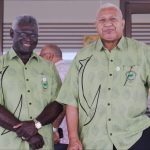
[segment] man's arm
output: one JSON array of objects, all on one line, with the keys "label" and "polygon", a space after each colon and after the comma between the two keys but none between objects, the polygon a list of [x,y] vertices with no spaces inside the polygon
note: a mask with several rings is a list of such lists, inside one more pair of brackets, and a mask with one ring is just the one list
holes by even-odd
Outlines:
[{"label": "man's arm", "polygon": [[63,106],[59,103],[55,101],[54,101],[50,103],[44,108],[44,109],[41,113],[36,119],[37,120],[43,125],[41,126],[46,125],[52,123],[58,116],[63,110]]},{"label": "man's arm", "polygon": [[[57,102],[55,101],[51,102],[43,109],[43,111],[39,114],[41,115],[37,116],[36,120],[39,121],[42,126],[46,125],[53,122],[62,111],[63,110],[63,106]],[[19,137],[25,137],[25,139],[29,139],[30,138],[36,134],[37,134],[38,131],[35,125],[35,124],[34,120],[29,120],[31,121],[23,121],[20,123],[14,126],[15,129],[17,129],[16,132]]]},{"label": "man's arm", "polygon": [[14,126],[15,126],[15,125],[20,123],[20,120],[15,117],[11,112],[4,107],[5,106],[0,105],[0,126],[11,131],[15,131],[16,130],[12,127]]},{"label": "man's arm", "polygon": [[61,123],[64,118],[65,114],[65,106],[63,106],[63,110],[59,115],[53,122],[54,123],[52,123],[54,128],[58,128],[59,127]]},{"label": "man's arm", "polygon": [[59,115],[54,121],[52,124],[54,129],[55,127],[56,131],[53,131],[53,139],[55,144],[59,143],[60,139],[60,135],[59,134],[58,129],[62,121],[63,120],[66,113],[65,112],[65,107],[64,105],[63,110]]},{"label": "man's arm", "polygon": [[[11,112],[4,107],[5,106],[0,105],[0,126],[4,128],[5,129],[9,129],[7,130],[13,131],[17,133],[17,130],[19,129],[13,127],[17,125],[17,124],[21,124],[21,121],[14,116]],[[28,139],[28,141],[31,148],[32,146],[32,149],[36,149],[41,148],[43,147],[44,143],[43,139],[40,134],[36,133],[32,138]],[[23,137],[22,135],[21,139]]]},{"label": "man's arm", "polygon": [[73,149],[78,150],[82,150],[82,145],[79,139],[78,134],[78,108],[70,105],[67,105],[66,108],[66,113],[67,121],[68,131],[69,141],[68,150],[72,150]]}]

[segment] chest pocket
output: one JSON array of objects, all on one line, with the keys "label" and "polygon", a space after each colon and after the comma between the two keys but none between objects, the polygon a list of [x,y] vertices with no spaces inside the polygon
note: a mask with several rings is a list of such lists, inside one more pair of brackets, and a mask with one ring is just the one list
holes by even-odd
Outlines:
[{"label": "chest pocket", "polygon": [[129,66],[123,65],[122,67],[121,78],[121,82],[122,86],[130,86],[132,87],[137,85],[140,86],[138,85],[143,85],[143,83],[140,76],[141,76],[141,66],[139,65],[133,65]]}]

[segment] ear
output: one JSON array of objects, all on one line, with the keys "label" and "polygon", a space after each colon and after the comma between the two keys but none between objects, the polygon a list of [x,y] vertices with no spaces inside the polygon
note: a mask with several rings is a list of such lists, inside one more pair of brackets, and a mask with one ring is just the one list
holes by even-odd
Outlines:
[{"label": "ear", "polygon": [[122,22],[123,30],[125,26],[125,20],[123,18]]},{"label": "ear", "polygon": [[10,29],[10,36],[12,39],[14,35],[14,31],[11,27]]}]

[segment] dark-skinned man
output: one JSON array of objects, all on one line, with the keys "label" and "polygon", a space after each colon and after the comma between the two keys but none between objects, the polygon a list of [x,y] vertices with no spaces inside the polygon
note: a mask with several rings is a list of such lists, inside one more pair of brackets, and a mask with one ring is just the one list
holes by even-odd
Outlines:
[{"label": "dark-skinned man", "polygon": [[7,54],[2,56],[0,59],[1,86],[0,91],[1,95],[0,100],[0,130],[1,134],[0,139],[0,148],[3,149],[26,150],[31,149],[37,149],[42,148],[45,150],[53,150],[52,129],[51,124],[63,109],[62,105],[61,105],[55,101],[61,85],[61,81],[54,65],[46,61],[33,52],[37,45],[38,41],[38,25],[36,20],[34,17],[27,15],[16,17],[12,24],[10,31],[10,35],[13,42],[11,50]]}]

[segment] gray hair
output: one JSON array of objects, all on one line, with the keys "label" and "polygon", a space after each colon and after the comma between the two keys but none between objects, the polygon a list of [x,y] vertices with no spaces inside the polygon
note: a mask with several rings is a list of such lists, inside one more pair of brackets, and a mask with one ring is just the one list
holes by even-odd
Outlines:
[{"label": "gray hair", "polygon": [[113,8],[117,10],[121,18],[123,18],[122,12],[121,11],[119,7],[112,3],[104,3],[99,9],[97,12],[96,18],[97,17],[100,11],[106,8]]},{"label": "gray hair", "polygon": [[18,25],[24,25],[28,24],[32,25],[36,28],[37,28],[38,31],[38,25],[37,21],[33,16],[27,15],[21,15],[23,16],[19,16],[15,17],[15,18],[12,23],[12,29],[15,30],[16,29]]}]

